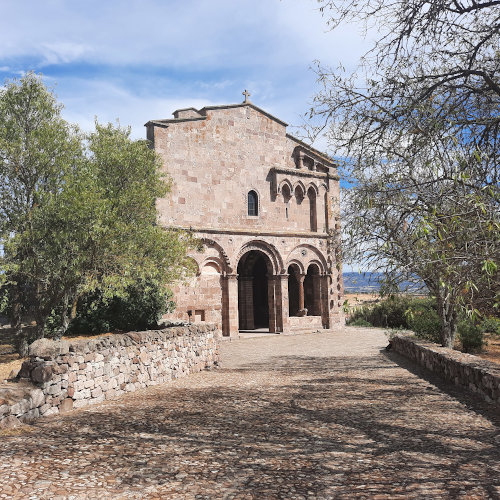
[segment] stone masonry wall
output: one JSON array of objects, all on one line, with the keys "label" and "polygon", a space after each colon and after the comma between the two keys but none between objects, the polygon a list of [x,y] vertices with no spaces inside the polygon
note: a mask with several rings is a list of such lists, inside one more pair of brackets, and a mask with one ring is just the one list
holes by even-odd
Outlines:
[{"label": "stone masonry wall", "polygon": [[425,341],[406,335],[397,335],[390,340],[393,350],[409,358],[445,379],[476,393],[489,402],[500,404],[500,366],[496,364],[469,354],[442,347],[430,342]]},{"label": "stone masonry wall", "polygon": [[17,378],[17,383],[0,384],[0,428],[14,426],[22,422],[104,401],[141,388],[166,382],[218,364],[218,339],[220,334],[215,325],[205,324],[122,334],[70,341],[42,339],[35,342],[30,346],[30,357],[23,365]]}]

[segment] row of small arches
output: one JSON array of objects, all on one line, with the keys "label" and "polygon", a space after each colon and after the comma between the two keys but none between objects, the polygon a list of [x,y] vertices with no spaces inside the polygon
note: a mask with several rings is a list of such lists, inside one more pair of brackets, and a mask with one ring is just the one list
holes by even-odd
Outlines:
[{"label": "row of small arches", "polygon": [[[309,205],[310,232],[318,232],[317,213],[317,198],[319,194],[318,188],[313,184],[308,187],[307,192],[304,191],[304,187],[300,185],[296,186],[293,192],[297,205],[301,205],[307,194]],[[249,216],[259,216],[259,210],[258,195],[256,191],[250,190],[247,196],[247,212]],[[281,188],[281,192],[285,206],[285,216],[287,220],[289,217],[289,203],[292,196],[292,192],[288,184],[283,184]],[[326,202],[326,194],[325,192],[325,204]]]}]

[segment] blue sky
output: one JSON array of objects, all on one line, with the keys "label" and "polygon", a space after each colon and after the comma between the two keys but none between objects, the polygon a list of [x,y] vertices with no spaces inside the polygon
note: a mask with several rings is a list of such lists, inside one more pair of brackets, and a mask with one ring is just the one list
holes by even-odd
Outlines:
[{"label": "blue sky", "polygon": [[[254,103],[290,124],[289,133],[300,134],[294,127],[302,125],[314,94],[319,88],[311,67],[316,59],[334,68],[341,64],[348,70],[356,68],[360,56],[368,50],[371,41],[363,39],[360,26],[350,25],[330,32],[315,0],[65,0],[2,0],[0,4],[0,85],[7,79],[19,77],[29,70],[41,73],[64,106],[63,116],[85,130],[92,130],[95,116],[100,122],[117,121],[131,127],[133,138],[145,138],[144,124],[151,119],[171,118],[171,113],[178,108],[237,103],[243,100],[242,91],[248,88]],[[336,151],[329,151],[325,140],[319,139],[314,146],[335,156]]]},{"label": "blue sky", "polygon": [[[48,85],[53,86],[58,97],[65,105],[64,117],[87,130],[92,128],[95,116],[102,122],[120,120],[121,125],[131,125],[134,138],[145,137],[144,123],[151,119],[166,118],[177,108],[242,102],[242,90],[249,89],[254,103],[294,126],[300,125],[317,87],[314,74],[310,68],[315,59],[334,67],[341,63],[348,69],[356,66],[359,57],[368,47],[368,42],[362,38],[358,27],[352,26],[333,32],[329,32],[315,0],[100,0],[63,1],[59,0],[2,0],[0,7],[0,83],[30,70],[43,74]],[[327,145],[317,143],[323,150]]]}]

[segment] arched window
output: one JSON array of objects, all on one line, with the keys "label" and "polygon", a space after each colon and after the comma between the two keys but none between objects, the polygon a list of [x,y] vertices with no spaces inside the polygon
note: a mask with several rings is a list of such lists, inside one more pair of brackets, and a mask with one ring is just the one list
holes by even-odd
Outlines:
[{"label": "arched window", "polygon": [[310,205],[310,231],[315,232],[317,231],[317,222],[316,199],[316,193],[313,188],[309,188],[308,192],[308,196]]},{"label": "arched window", "polygon": [[257,216],[258,214],[258,196],[256,192],[252,190],[248,192],[248,215],[251,216]]}]

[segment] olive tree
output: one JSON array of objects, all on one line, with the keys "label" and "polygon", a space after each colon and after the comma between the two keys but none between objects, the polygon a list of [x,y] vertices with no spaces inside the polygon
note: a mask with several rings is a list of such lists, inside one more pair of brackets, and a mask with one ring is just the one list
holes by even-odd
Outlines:
[{"label": "olive tree", "polygon": [[122,294],[128,286],[141,279],[165,286],[187,272],[186,250],[194,243],[189,234],[173,230],[166,230],[157,225],[156,198],[167,194],[169,183],[160,173],[160,160],[146,142],[130,140],[130,130],[110,125],[97,125],[94,132],[84,135],[61,118],[61,106],[36,74],[28,74],[20,80],[9,81],[0,92],[0,243],[2,248],[0,271],[9,291],[12,314],[12,325],[16,332],[18,352],[25,355],[29,340],[21,326],[22,315],[28,315],[36,321],[35,338],[44,336],[48,317],[57,309],[60,313],[59,336],[68,328],[70,307],[81,294],[98,288],[109,295]]},{"label": "olive tree", "polygon": [[378,28],[379,37],[353,74],[346,74],[342,68],[332,70],[317,63],[316,68],[322,88],[316,95],[310,114],[312,135],[325,131],[331,148],[342,162],[343,174],[350,188],[344,191],[345,258],[361,262],[370,269],[383,271],[395,280],[421,278],[436,297],[442,322],[442,343],[450,347],[453,343],[459,307],[477,312],[481,291],[488,288],[489,301],[498,301],[499,223],[499,182],[498,155],[500,116],[499,1],[431,1],[319,0],[320,8],[333,29],[341,23],[353,21]]}]

